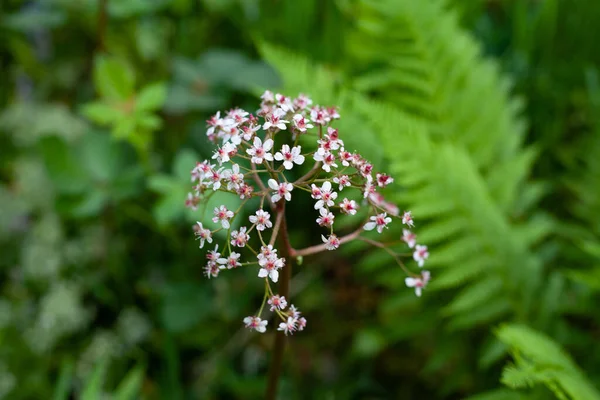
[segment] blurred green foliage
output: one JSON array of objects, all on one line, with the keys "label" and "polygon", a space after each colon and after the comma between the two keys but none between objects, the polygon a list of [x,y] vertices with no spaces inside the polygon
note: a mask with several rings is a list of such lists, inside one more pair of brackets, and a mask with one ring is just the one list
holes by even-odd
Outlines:
[{"label": "blurred green foliage", "polygon": [[[418,300],[404,285],[404,276],[383,253],[352,243],[334,256],[306,257],[293,278],[292,292],[309,320],[308,330],[291,338],[281,388],[281,398],[345,398],[599,399],[600,349],[595,345],[600,324],[600,104],[600,53],[596,52],[600,5],[597,1],[464,0],[211,1],[173,0],[9,0],[1,4],[0,38],[0,255],[0,398],[115,398],[262,398],[273,335],[249,335],[240,322],[259,293],[260,282],[244,271],[211,281],[202,277],[203,256],[193,239],[191,225],[203,215],[184,208],[193,163],[212,154],[203,122],[216,111],[238,106],[253,111],[262,88],[278,89],[293,97],[303,91],[320,104],[341,106],[340,130],[347,147],[359,150],[380,169],[392,172],[397,184],[392,199],[415,215],[419,239],[431,246],[432,284]],[[318,233],[302,214],[290,214],[291,236],[298,246],[313,244]],[[386,233],[392,239],[400,236],[398,226]],[[232,200],[211,197],[211,205]]]}]

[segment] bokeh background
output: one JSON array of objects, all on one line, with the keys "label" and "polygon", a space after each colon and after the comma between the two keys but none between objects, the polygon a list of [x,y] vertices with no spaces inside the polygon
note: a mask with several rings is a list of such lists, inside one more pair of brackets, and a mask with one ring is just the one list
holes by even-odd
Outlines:
[{"label": "bokeh background", "polygon": [[[404,286],[404,275],[384,253],[353,244],[321,257],[306,258],[292,278],[293,299],[309,320],[308,329],[290,340],[280,391],[280,399],[599,399],[600,365],[600,56],[599,46],[600,4],[597,0],[301,0],[2,0],[0,18],[0,399],[247,399],[262,398],[273,336],[246,333],[241,322],[263,295],[253,274],[231,273],[210,281],[201,275],[204,257],[190,227],[200,217],[183,206],[190,187],[189,173],[196,161],[210,156],[212,147],[205,139],[205,120],[216,111],[238,106],[255,111],[261,89],[270,88],[292,96],[304,91],[320,104],[340,106],[340,134],[373,161],[377,169],[390,171],[396,179],[390,198],[415,215],[419,239],[430,246],[433,281],[420,299]],[[304,216],[290,214],[293,241],[300,247],[318,242],[319,233]],[[399,238],[400,226],[386,232],[387,238]]]}]

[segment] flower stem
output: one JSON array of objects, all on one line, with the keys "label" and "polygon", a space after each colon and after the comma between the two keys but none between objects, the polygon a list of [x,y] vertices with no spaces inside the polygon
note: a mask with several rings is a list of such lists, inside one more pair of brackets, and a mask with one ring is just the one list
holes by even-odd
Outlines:
[{"label": "flower stem", "polygon": [[[277,217],[278,221],[281,220],[280,225],[279,235],[282,245],[282,254],[286,259],[286,264],[282,270],[279,286],[279,294],[289,300],[289,294],[292,271],[292,254],[293,250],[289,241],[288,230],[285,215],[285,200],[281,200],[277,208],[278,215]],[[277,390],[282,367],[286,341],[286,337],[283,331],[276,331],[275,338],[269,371],[265,399],[270,400],[275,400],[277,396]]]}]

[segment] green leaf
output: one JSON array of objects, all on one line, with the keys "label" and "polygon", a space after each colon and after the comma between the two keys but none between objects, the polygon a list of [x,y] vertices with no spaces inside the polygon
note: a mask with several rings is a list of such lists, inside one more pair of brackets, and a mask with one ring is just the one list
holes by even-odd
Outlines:
[{"label": "green leaf", "polygon": [[95,61],[94,78],[96,89],[101,96],[109,100],[125,100],[131,97],[134,93],[134,89],[135,79],[133,70],[124,62],[115,58],[108,56],[98,56]]},{"label": "green leaf", "polygon": [[162,294],[162,301],[160,311],[161,320],[165,328],[171,332],[176,333],[183,332],[193,327],[207,316],[210,310],[207,305],[210,301],[209,295],[204,287],[194,283],[180,283],[173,284],[165,288]]},{"label": "green leaf", "polygon": [[123,112],[112,106],[102,102],[94,102],[86,104],[82,108],[82,114],[89,119],[98,124],[103,125],[107,125],[112,124],[116,122],[120,119],[124,117]]},{"label": "green leaf", "polygon": [[144,87],[137,96],[136,101],[136,109],[146,111],[152,111],[160,108],[163,104],[165,100],[167,92],[167,88],[165,82],[157,82]]},{"label": "green leaf", "polygon": [[89,177],[81,167],[80,163],[73,153],[73,150],[66,143],[59,139],[54,137],[48,137],[39,142],[39,147],[50,177],[60,192],[72,194],[81,193],[89,189],[91,182]]},{"label": "green leaf", "polygon": [[99,181],[106,182],[110,181],[117,177],[122,171],[124,162],[121,144],[115,142],[106,132],[90,131],[81,142],[78,150],[79,160],[84,169],[89,172],[90,176]]},{"label": "green leaf", "polygon": [[116,390],[114,394],[114,400],[133,400],[138,398],[142,383],[143,383],[144,375],[145,372],[143,366],[137,366],[128,373],[119,385]]},{"label": "green leaf", "polygon": [[67,361],[62,363],[60,371],[58,380],[55,386],[53,397],[53,400],[67,400],[69,396],[71,389],[71,383],[73,378],[73,374],[74,366],[72,361]]},{"label": "green leaf", "polygon": [[101,398],[102,392],[102,387],[104,379],[108,365],[108,360],[103,359],[97,363],[95,367],[91,377],[87,381],[80,397],[81,400],[97,400]]}]

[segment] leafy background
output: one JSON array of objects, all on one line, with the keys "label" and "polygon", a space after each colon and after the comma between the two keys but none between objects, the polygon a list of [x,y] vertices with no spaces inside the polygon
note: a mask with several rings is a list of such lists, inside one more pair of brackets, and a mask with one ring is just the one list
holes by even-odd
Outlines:
[{"label": "leafy background", "polygon": [[[387,0],[290,1],[262,0],[131,0],[10,0],[2,2],[0,26],[0,105],[0,399],[262,398],[273,335],[251,335],[239,323],[261,295],[254,276],[241,272],[208,282],[202,275],[203,256],[193,239],[190,225],[202,216],[184,209],[191,164],[212,154],[203,122],[217,110],[238,106],[254,110],[260,90],[273,87],[287,94],[308,93],[319,103],[341,106],[340,130],[347,142],[397,178],[393,200],[416,215],[420,239],[430,245],[433,282],[420,300],[404,287],[403,275],[384,254],[357,244],[347,245],[333,257],[307,258],[292,278],[293,297],[309,318],[309,330],[294,337],[287,356],[280,398],[425,398],[485,400],[520,399],[600,399],[599,299],[600,281],[600,54],[597,50],[598,1],[468,0],[437,1]],[[300,216],[291,214],[292,238],[299,246],[312,243],[318,232]],[[387,232],[391,239],[399,237],[398,227]]]}]

